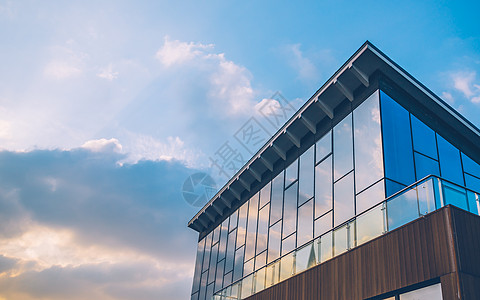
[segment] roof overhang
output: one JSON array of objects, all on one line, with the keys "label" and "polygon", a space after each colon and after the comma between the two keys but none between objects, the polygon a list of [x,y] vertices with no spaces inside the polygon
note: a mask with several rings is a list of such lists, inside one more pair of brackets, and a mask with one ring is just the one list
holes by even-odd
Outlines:
[{"label": "roof overhang", "polygon": [[430,116],[430,120],[427,124],[435,123],[441,120],[442,126],[447,128],[445,137],[472,158],[480,163],[480,130],[399,66],[367,40],[343,65],[270,139],[217,193],[188,223],[188,227],[200,232],[205,231],[225,218],[227,214],[231,213],[231,209],[246,201],[250,195],[251,188],[266,183],[265,177],[270,179],[277,163],[287,161],[287,154],[293,148],[301,149],[305,136],[316,134],[320,124],[326,120],[332,120],[339,112],[338,107],[345,101],[353,102],[360,93],[371,84],[371,79],[374,74],[381,74],[407,93],[421,112]]}]

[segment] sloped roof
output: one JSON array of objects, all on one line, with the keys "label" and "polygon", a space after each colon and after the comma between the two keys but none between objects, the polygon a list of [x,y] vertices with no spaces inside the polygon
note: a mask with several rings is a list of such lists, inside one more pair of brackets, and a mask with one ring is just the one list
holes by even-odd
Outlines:
[{"label": "sloped roof", "polygon": [[367,40],[334,74],[266,143],[217,193],[188,223],[188,227],[200,232],[206,231],[230,214],[233,209],[247,200],[253,187],[266,184],[274,171],[276,164],[287,160],[287,154],[293,148],[301,148],[304,139],[307,135],[316,134],[319,125],[326,119],[333,119],[336,115],[338,106],[345,101],[352,101],[371,84],[371,78],[374,73],[380,73],[394,83],[411,96],[412,101],[409,105],[417,106],[432,122],[441,124],[442,130],[442,135],[476,161],[480,163],[480,130],[422,84],[404,70],[373,45]]}]

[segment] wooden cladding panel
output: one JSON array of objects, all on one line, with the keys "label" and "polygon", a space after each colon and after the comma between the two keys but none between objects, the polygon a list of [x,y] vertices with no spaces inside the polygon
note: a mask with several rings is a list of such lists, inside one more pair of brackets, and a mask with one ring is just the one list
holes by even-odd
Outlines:
[{"label": "wooden cladding panel", "polygon": [[[318,299],[364,299],[402,288],[431,279],[439,278],[456,270],[456,264],[451,223],[450,207],[445,207],[425,217],[416,220],[320,265],[299,274],[252,296],[246,299],[253,300],[295,300]],[[454,279],[448,277],[449,282]]]}]

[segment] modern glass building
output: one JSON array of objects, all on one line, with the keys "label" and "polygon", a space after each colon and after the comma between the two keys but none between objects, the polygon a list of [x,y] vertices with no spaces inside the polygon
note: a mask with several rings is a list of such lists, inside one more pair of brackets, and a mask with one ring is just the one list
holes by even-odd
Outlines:
[{"label": "modern glass building", "polygon": [[480,299],[480,131],[473,125],[367,41],[229,181],[189,223],[189,227],[199,232],[199,239],[191,299],[389,299]]}]

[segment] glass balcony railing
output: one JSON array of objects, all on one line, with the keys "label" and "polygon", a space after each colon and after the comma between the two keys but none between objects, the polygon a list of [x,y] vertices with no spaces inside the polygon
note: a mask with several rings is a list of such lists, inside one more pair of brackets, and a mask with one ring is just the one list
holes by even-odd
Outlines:
[{"label": "glass balcony railing", "polygon": [[398,192],[370,209],[358,215],[342,225],[335,228],[249,275],[219,291],[213,296],[213,300],[244,299],[250,296],[312,267],[350,250],[377,237],[444,206],[451,204],[469,211],[478,215],[480,211],[480,193],[465,188],[443,179],[431,175]]}]

